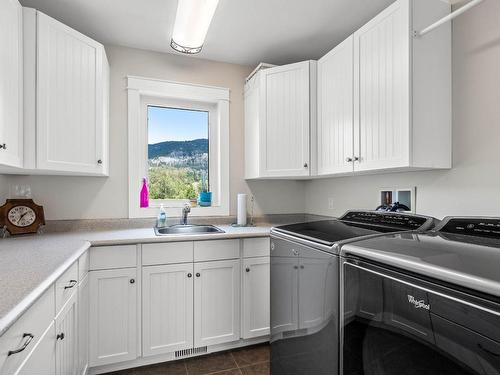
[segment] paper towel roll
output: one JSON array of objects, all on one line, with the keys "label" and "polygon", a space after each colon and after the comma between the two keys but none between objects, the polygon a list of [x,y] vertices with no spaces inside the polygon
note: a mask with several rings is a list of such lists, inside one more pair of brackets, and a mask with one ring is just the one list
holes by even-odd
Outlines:
[{"label": "paper towel roll", "polygon": [[237,224],[240,226],[246,226],[247,222],[247,194],[238,194],[237,197]]}]

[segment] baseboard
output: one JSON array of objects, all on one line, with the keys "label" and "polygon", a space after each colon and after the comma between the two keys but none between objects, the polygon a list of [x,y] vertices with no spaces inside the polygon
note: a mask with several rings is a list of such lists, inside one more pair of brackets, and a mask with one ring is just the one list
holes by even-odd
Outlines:
[{"label": "baseboard", "polygon": [[117,371],[166,362],[196,357],[203,355],[249,346],[262,343],[269,342],[269,336],[264,336],[262,337],[247,339],[241,339],[238,341],[228,343],[209,346],[207,348],[207,352],[202,354],[195,354],[176,359],[175,353],[170,353],[147,357],[140,357],[134,360],[107,365],[94,367],[87,370],[88,375],[94,375],[103,374],[109,372]]}]

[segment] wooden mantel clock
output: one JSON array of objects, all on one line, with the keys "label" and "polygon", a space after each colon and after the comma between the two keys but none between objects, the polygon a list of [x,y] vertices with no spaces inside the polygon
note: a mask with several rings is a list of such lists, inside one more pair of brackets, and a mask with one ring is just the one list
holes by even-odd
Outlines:
[{"label": "wooden mantel clock", "polygon": [[44,212],[43,207],[34,203],[32,199],[7,199],[4,205],[0,207],[0,226],[13,235],[35,233],[37,233],[40,227],[45,224]]}]

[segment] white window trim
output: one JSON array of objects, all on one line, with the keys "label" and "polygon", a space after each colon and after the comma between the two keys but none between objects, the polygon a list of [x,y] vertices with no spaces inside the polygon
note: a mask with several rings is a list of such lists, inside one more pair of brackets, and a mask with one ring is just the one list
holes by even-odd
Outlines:
[{"label": "white window trim", "polygon": [[[157,216],[160,200],[150,201],[150,208],[139,208],[141,183],[142,177],[147,176],[147,126],[144,103],[158,98],[158,102],[170,100],[178,102],[187,101],[204,103],[204,106],[211,105],[216,109],[210,114],[215,114],[215,118],[210,120],[215,132],[210,135],[216,134],[216,138],[210,141],[216,155],[216,160],[211,160],[210,179],[218,194],[211,207],[196,207],[191,210],[191,216],[229,216],[229,89],[208,86],[189,84],[131,76],[127,76],[128,104],[128,150],[129,198],[129,218],[148,218]],[[182,210],[178,207],[166,207],[167,215],[171,217],[179,217]],[[164,201],[168,203],[172,201]]]}]

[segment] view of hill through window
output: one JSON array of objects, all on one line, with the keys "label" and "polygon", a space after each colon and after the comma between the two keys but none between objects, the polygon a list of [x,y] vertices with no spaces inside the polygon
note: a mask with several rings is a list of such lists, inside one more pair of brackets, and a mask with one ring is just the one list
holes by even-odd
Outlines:
[{"label": "view of hill through window", "polygon": [[191,110],[153,106],[148,106],[148,176],[150,199],[195,199],[202,188],[202,179],[206,178],[208,190],[209,164],[209,112],[203,111]]}]

